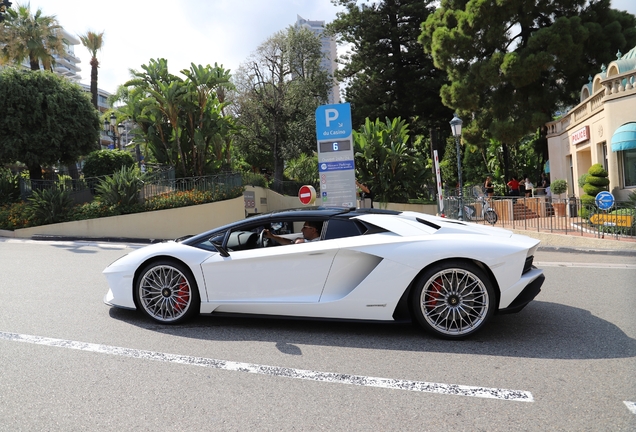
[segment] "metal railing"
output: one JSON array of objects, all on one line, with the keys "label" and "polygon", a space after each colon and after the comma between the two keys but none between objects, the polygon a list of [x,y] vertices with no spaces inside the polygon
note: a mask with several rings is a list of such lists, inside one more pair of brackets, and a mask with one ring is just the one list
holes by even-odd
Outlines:
[{"label": "metal railing", "polygon": [[[140,200],[144,201],[157,195],[182,191],[190,191],[195,190],[204,191],[227,192],[243,185],[241,174],[235,173],[228,173],[215,175],[181,178],[175,178],[174,168],[154,170],[146,174],[140,194]],[[96,187],[107,176],[75,180],[63,177],[55,180],[33,180],[20,178],[20,191],[22,200],[26,201],[32,195],[34,190],[57,189],[67,190],[76,204],[81,204],[92,201],[96,194]]]},{"label": "metal railing", "polygon": [[[636,237],[636,208],[634,203],[630,201],[617,201],[610,210],[601,210],[595,205],[584,205],[578,197],[562,198],[556,198],[545,195],[541,196],[524,197],[500,196],[487,198],[488,204],[497,214],[497,226],[510,229],[531,230],[555,233],[585,235],[603,238]],[[464,221],[488,224],[481,215],[483,203],[477,198],[472,196],[463,196]],[[455,195],[444,199],[444,216],[454,219],[458,219],[459,200]],[[467,213],[475,216],[470,217]]]},{"label": "metal railing", "polygon": [[157,179],[145,182],[140,194],[142,200],[146,200],[154,196],[169,193],[198,190],[196,191],[205,191],[228,192],[235,188],[243,185],[242,177],[240,173],[226,173],[226,174],[170,179]]}]

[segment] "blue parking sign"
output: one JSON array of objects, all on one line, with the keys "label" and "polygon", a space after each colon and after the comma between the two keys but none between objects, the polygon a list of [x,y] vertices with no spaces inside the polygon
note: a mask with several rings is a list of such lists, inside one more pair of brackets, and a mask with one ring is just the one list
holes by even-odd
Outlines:
[{"label": "blue parking sign", "polygon": [[322,105],[317,108],[315,113],[316,119],[316,132],[317,140],[320,141],[346,138],[352,135],[351,112],[349,103],[340,104]]}]

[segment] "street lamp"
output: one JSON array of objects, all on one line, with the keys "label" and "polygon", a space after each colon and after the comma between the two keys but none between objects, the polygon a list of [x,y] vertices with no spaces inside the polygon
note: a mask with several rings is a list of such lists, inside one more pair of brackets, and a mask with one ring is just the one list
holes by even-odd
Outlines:
[{"label": "street lamp", "polygon": [[462,120],[455,113],[453,118],[450,122],[452,133],[455,138],[456,143],[457,161],[458,183],[459,190],[458,195],[458,202],[459,206],[458,215],[458,220],[463,220],[463,193],[462,191],[463,187],[462,180],[461,161],[460,142],[462,127]]},{"label": "street lamp", "polygon": [[7,9],[11,7],[12,3],[11,2],[7,0],[2,0],[4,1],[0,2],[0,22],[3,22],[5,18],[4,14],[6,13]]},{"label": "street lamp", "polygon": [[110,123],[108,120],[104,120],[104,124],[103,128],[105,133],[113,140],[114,147],[117,149],[121,149],[121,136],[123,133],[125,128],[122,123],[117,124],[117,119],[115,115],[111,113],[110,119]]}]

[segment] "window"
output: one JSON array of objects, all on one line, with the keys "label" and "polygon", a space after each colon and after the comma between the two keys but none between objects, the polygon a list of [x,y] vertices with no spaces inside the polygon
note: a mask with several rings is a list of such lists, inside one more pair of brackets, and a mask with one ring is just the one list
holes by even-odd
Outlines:
[{"label": "window", "polygon": [[636,149],[630,149],[621,152],[622,154],[622,165],[623,173],[624,187],[636,187]]},{"label": "window", "polygon": [[358,225],[358,223],[352,220],[332,219],[328,221],[327,230],[325,237],[325,240],[357,236],[361,235],[364,229],[364,228]]}]

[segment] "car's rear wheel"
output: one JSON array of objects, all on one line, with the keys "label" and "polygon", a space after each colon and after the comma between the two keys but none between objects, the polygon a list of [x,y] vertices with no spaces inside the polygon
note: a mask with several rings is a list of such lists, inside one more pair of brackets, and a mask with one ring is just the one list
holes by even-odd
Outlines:
[{"label": "car's rear wheel", "polygon": [[182,264],[174,261],[164,260],[151,263],[142,269],[135,286],[135,296],[138,305],[143,312],[153,320],[166,324],[176,324],[188,319],[199,312],[200,298],[196,282],[190,270]]},{"label": "car's rear wheel", "polygon": [[420,276],[413,292],[412,302],[414,315],[420,325],[427,331],[441,337],[449,339],[460,339],[470,335],[481,329],[494,312],[496,299],[492,283],[483,270],[471,263],[460,261],[449,261],[433,266]]}]

